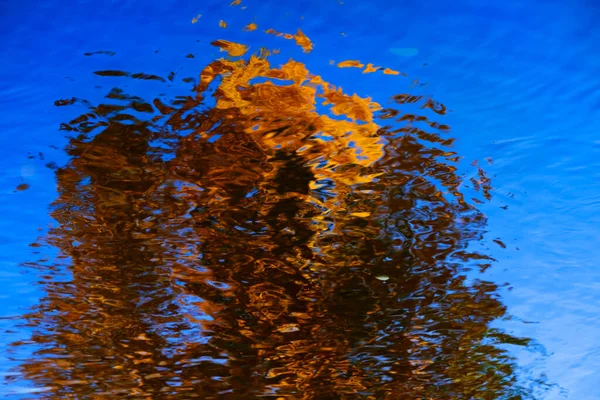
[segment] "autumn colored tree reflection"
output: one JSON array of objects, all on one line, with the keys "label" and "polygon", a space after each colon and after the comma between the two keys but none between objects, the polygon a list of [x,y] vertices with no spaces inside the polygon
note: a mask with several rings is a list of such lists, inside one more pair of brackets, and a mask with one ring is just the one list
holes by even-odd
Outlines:
[{"label": "autumn colored tree reflection", "polygon": [[[466,278],[465,267],[490,257],[467,252],[467,244],[480,239],[486,218],[463,200],[450,139],[444,137],[447,127],[431,120],[431,116],[406,114],[341,90],[309,72],[304,64],[291,60],[278,68],[271,65],[266,51],[245,58],[246,46],[221,40],[214,43],[230,55],[205,67],[191,95],[148,102],[113,88],[104,104],[96,106],[76,100],[90,109],[61,128],[72,133],[69,164],[57,171],[59,193],[52,214],[59,224],[45,240],[69,260],[70,280],[46,283],[47,296],[28,318],[35,331],[32,341],[40,346],[35,359],[25,361],[21,368],[26,377],[45,389],[46,398],[90,398],[313,399],[518,399],[529,394],[517,384],[513,361],[498,343],[528,344],[489,327],[491,322],[506,314],[493,283]],[[446,108],[430,100],[402,93],[394,98],[397,104],[419,104],[423,113],[439,116]]]}]

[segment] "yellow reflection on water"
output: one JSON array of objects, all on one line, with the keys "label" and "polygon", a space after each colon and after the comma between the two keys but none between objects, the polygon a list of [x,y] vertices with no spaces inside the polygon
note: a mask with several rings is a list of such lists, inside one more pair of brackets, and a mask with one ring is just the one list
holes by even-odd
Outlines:
[{"label": "yellow reflection on water", "polygon": [[[490,260],[487,255],[467,252],[468,242],[480,239],[486,217],[463,199],[449,127],[429,118],[443,116],[446,107],[429,99],[403,92],[394,97],[394,103],[420,105],[422,116],[384,107],[371,98],[350,93],[310,72],[306,63],[291,59],[283,65],[271,65],[268,51],[248,55],[246,45],[219,39],[212,43],[228,54],[204,67],[191,95],[147,101],[114,88],[107,97],[112,102],[89,107],[81,116],[61,127],[73,135],[66,150],[71,160],[56,172],[59,195],[51,209],[58,226],[43,240],[61,252],[54,265],[37,265],[55,275],[68,270],[70,279],[50,279],[45,283],[46,295],[27,319],[35,332],[30,341],[38,345],[35,356],[19,366],[25,377],[44,389],[46,398],[355,399],[516,399],[528,393],[517,384],[513,362],[497,343],[527,344],[527,340],[512,337],[488,326],[506,313],[493,283],[466,279],[465,266]],[[314,44],[299,30],[294,36],[268,29],[267,33],[293,40],[308,53]],[[97,71],[101,75],[160,80],[164,78],[118,71]],[[476,183],[488,197],[491,183],[481,168]],[[365,72],[399,73],[390,69],[367,64]],[[365,68],[359,61],[343,61],[338,66]]]}]

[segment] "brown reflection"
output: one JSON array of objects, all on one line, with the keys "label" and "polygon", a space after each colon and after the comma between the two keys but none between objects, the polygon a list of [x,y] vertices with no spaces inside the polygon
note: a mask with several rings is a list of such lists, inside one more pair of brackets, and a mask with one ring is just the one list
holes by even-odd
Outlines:
[{"label": "brown reflection", "polygon": [[[462,199],[455,163],[457,155],[447,148],[453,141],[441,135],[448,127],[429,120],[429,115],[405,114],[344,91],[309,73],[304,64],[292,60],[277,69],[268,64],[267,51],[242,59],[246,46],[224,41],[217,42],[232,57],[211,63],[203,71],[192,96],[146,101],[113,88],[106,104],[91,107],[79,117],[61,127],[74,135],[68,147],[69,164],[57,171],[59,194],[51,213],[59,224],[46,239],[69,263],[47,267],[50,274],[70,273],[70,279],[51,279],[45,285],[47,293],[36,311],[26,317],[35,331],[36,355],[20,366],[25,377],[44,389],[43,398],[355,399],[517,399],[529,393],[517,384],[514,363],[498,343],[528,344],[489,327],[490,322],[506,314],[493,283],[466,278],[467,268],[490,257],[467,252],[467,243],[481,239],[486,217]],[[414,103],[425,112],[443,115],[444,105],[402,93],[394,98],[399,103]],[[485,196],[490,183],[481,169],[480,177]],[[151,79],[152,75],[122,73],[134,79]]]}]

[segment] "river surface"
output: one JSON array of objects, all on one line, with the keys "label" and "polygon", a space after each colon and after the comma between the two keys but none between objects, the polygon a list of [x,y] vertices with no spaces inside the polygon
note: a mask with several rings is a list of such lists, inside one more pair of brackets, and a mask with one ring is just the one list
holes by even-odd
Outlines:
[{"label": "river surface", "polygon": [[0,84],[0,394],[12,399],[102,398],[299,399],[600,399],[596,376],[600,368],[600,229],[600,80],[600,5],[592,1],[373,1],[339,0],[278,2],[152,1],[4,1],[0,6],[2,44]]}]

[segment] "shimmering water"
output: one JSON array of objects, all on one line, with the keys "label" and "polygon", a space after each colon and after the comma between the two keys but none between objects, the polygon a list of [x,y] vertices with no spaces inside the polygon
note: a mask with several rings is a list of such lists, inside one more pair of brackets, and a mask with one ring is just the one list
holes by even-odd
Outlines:
[{"label": "shimmering water", "polygon": [[598,83],[598,7],[592,2],[559,3],[423,2],[254,2],[242,0],[241,4],[182,2],[6,2],[0,6],[4,47],[0,86],[3,167],[0,173],[2,246],[0,330],[2,393],[14,398],[206,398],[408,399],[599,398],[594,376],[600,366],[597,225]]}]

